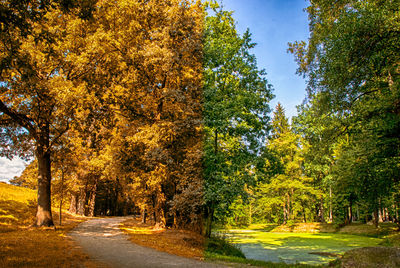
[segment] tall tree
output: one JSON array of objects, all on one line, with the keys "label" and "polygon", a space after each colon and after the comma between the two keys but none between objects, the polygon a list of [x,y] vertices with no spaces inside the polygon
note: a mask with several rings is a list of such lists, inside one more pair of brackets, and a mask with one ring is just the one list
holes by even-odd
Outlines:
[{"label": "tall tree", "polygon": [[222,215],[228,211],[230,204],[238,195],[244,191],[244,185],[254,183],[254,169],[262,144],[262,138],[267,134],[270,109],[268,103],[273,96],[271,92],[272,88],[267,82],[264,70],[258,70],[255,56],[249,52],[256,45],[251,42],[251,36],[248,30],[241,36],[236,30],[232,12],[224,11],[216,2],[206,4],[208,8],[205,24],[204,35],[204,129],[205,179],[205,190],[206,226],[205,233],[208,237],[211,232],[211,225],[215,210]]},{"label": "tall tree", "polygon": [[304,156],[308,146],[299,134],[294,133],[288,122],[283,109],[282,105],[278,102],[272,121],[272,134],[267,143],[267,150],[276,156],[277,161],[272,163],[281,167],[277,174],[272,176],[267,182],[261,185],[260,190],[262,195],[259,201],[259,206],[266,205],[269,211],[273,210],[279,213],[280,218],[285,223],[296,220],[300,218],[305,221],[309,220],[310,213],[305,211],[311,206],[313,198],[315,199],[316,192],[311,185],[311,178],[304,174]]},{"label": "tall tree", "polygon": [[[34,152],[38,165],[38,205],[35,225],[40,226],[53,226],[51,211],[50,187],[51,181],[51,154],[54,143],[67,131],[73,117],[76,99],[85,91],[83,85],[69,79],[71,72],[77,71],[73,66],[66,63],[68,53],[73,51],[68,45],[68,36],[67,28],[68,20],[75,16],[73,12],[67,14],[62,12],[66,6],[57,4],[50,1],[12,1],[1,2],[6,20],[2,25],[3,29],[0,42],[1,60],[0,113],[2,155],[10,157],[16,154],[24,155],[28,152]],[[75,12],[79,12],[79,7]]]},{"label": "tall tree", "polygon": [[317,99],[322,104],[318,106],[321,114],[334,115],[340,123],[336,129],[338,136],[347,135],[348,140],[342,148],[340,156],[335,163],[340,177],[350,176],[359,183],[353,184],[359,197],[368,196],[370,212],[374,212],[376,225],[378,221],[378,203],[382,196],[389,195],[398,179],[399,169],[397,165],[387,165],[397,161],[399,156],[399,129],[400,77],[399,66],[400,60],[399,1],[340,1],[334,2],[322,0],[313,2],[308,9],[310,21],[310,43],[300,42],[292,44],[289,49],[296,54],[300,72],[309,78],[309,100]]}]

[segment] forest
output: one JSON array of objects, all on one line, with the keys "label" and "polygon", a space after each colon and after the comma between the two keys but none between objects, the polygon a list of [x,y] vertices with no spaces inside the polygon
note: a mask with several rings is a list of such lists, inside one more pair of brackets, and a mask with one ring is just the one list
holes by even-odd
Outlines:
[{"label": "forest", "polygon": [[375,224],[388,221],[400,224],[400,3],[396,0],[353,1],[349,0],[331,1],[325,0],[311,1],[308,9],[310,38],[289,43],[287,49],[298,65],[298,74],[307,79],[307,96],[297,108],[299,113],[289,120],[282,105],[271,107],[274,88],[268,81],[266,71],[258,68],[250,30],[239,34],[232,13],[213,1],[167,0],[106,1],[62,0],[8,0],[2,1],[0,45],[0,156],[11,158],[17,156],[32,160],[21,175],[10,183],[38,190],[36,226],[53,226],[52,207],[65,208],[76,214],[90,216],[140,215],[143,222],[151,221],[157,226],[192,230],[210,237],[213,225],[247,226],[253,223],[291,224],[301,222],[329,222],[343,226],[354,221]]}]

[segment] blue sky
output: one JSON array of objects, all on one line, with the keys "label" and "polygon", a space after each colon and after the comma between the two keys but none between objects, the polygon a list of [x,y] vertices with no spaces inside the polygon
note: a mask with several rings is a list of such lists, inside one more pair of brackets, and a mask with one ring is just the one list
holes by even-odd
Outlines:
[{"label": "blue sky", "polygon": [[222,3],[226,10],[234,11],[233,16],[237,23],[237,28],[242,34],[248,27],[252,35],[252,39],[257,45],[252,51],[256,56],[259,68],[266,70],[269,83],[273,84],[275,97],[271,104],[272,109],[279,102],[284,106],[287,116],[291,117],[297,114],[296,105],[300,105],[305,96],[305,80],[295,73],[297,68],[293,55],[287,53],[288,43],[298,40],[307,40],[309,36],[307,14],[304,10],[308,5],[308,1],[304,0],[223,0]]},{"label": "blue sky", "polygon": [[[278,101],[284,106],[287,116],[291,117],[296,115],[296,105],[300,105],[305,95],[305,80],[295,74],[297,66],[294,61],[293,55],[287,53],[288,42],[292,42],[298,40],[307,40],[308,36],[308,27],[307,14],[302,10],[308,5],[308,1],[304,0],[223,0],[223,4],[226,10],[230,10],[235,11],[233,15],[237,23],[238,30],[242,33],[248,28],[252,34],[252,39],[257,45],[252,52],[256,55],[259,68],[267,70],[267,78],[274,88],[275,99],[270,103],[273,109]],[[4,158],[0,158],[0,181],[6,181],[21,173],[24,168],[26,163],[20,159],[15,158],[12,162]]]}]

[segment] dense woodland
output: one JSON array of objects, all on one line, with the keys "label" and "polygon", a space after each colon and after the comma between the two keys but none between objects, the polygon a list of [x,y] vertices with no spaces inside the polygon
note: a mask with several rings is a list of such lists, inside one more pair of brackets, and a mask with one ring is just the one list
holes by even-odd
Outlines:
[{"label": "dense woodland", "polygon": [[242,34],[237,32],[232,14],[215,3],[177,0],[149,1],[10,0],[1,2],[0,69],[0,154],[10,158],[17,155],[32,160],[21,176],[13,179],[12,183],[38,190],[37,226],[52,225],[51,205],[82,215],[141,215],[142,221],[153,220],[155,225],[195,230],[210,236],[213,223],[245,226],[254,222],[287,224],[316,221],[346,224],[353,221],[372,222],[377,226],[381,220],[399,222],[400,200],[400,2],[396,0],[370,1],[313,1],[308,8],[310,33],[309,40],[290,43],[288,50],[299,64],[298,73],[308,79],[307,97],[298,108],[298,115],[289,120],[281,103],[271,110],[269,104],[273,89],[266,79],[266,71],[258,69],[249,30]]}]

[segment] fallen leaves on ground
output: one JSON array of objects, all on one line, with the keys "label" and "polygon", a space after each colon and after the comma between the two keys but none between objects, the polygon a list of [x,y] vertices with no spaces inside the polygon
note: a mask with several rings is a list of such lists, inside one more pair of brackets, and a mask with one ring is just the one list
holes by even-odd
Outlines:
[{"label": "fallen leaves on ground", "polygon": [[120,224],[120,228],[126,233],[130,235],[130,240],[134,243],[161,251],[185,257],[194,258],[200,260],[204,260],[204,239],[201,235],[194,232],[183,230],[154,228],[154,225],[150,224],[144,224],[135,219],[130,219]]}]

